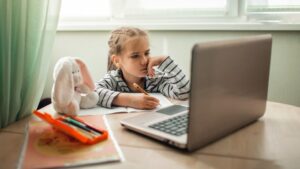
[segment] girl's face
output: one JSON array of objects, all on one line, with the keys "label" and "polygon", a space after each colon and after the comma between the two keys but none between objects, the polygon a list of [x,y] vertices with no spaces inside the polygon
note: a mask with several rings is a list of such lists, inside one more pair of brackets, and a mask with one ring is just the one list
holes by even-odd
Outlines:
[{"label": "girl's face", "polygon": [[124,77],[136,78],[140,78],[145,77],[148,73],[147,69],[149,58],[150,49],[149,48],[149,43],[147,37],[139,37],[135,38],[129,39],[124,47],[123,51],[121,55],[116,57],[118,61],[120,67],[124,75]]}]

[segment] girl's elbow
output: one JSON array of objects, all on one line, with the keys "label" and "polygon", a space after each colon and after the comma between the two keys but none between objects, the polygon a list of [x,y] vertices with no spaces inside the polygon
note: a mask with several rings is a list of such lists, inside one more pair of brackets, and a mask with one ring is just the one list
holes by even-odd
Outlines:
[{"label": "girl's elbow", "polygon": [[172,98],[171,96],[171,98],[179,100],[185,100],[189,98],[189,92],[185,93],[181,93],[177,94],[175,92]]},{"label": "girl's elbow", "polygon": [[185,94],[179,95],[178,98],[180,100],[185,100],[189,98],[189,93],[187,93]]}]

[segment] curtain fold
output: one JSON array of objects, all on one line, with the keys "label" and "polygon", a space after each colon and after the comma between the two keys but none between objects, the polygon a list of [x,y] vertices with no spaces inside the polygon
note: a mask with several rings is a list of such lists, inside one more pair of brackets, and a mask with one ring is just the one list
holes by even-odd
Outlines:
[{"label": "curtain fold", "polygon": [[31,114],[32,110],[36,108],[43,92],[51,59],[51,53],[55,37],[59,15],[61,0],[0,0],[0,97],[0,129],[11,123]]}]

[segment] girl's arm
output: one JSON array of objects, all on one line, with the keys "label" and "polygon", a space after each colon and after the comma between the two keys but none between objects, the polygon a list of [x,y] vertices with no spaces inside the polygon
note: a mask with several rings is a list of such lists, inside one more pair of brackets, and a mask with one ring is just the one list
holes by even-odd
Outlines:
[{"label": "girl's arm", "polygon": [[116,87],[117,85],[113,78],[108,74],[106,74],[103,78],[96,83],[96,88],[95,90],[99,96],[98,105],[102,106],[103,107],[111,108],[112,104],[112,103],[114,99],[120,92],[116,91]]},{"label": "girl's arm", "polygon": [[96,92],[98,93],[99,97],[98,105],[102,106],[103,107],[111,108],[112,106],[113,105],[127,107],[131,107],[141,109],[153,109],[157,107],[159,103],[159,100],[154,97],[146,95],[142,93],[123,93],[116,91],[117,89],[117,84],[113,77],[108,74],[105,77],[96,83]]},{"label": "girl's arm", "polygon": [[[164,73],[164,74],[161,78],[160,82],[158,85],[158,90],[163,94],[168,97],[176,99],[187,99],[189,95],[190,87],[190,82],[189,80],[179,67],[170,57],[166,57],[158,66],[158,70]],[[152,67],[151,63],[149,60],[149,66]]]}]

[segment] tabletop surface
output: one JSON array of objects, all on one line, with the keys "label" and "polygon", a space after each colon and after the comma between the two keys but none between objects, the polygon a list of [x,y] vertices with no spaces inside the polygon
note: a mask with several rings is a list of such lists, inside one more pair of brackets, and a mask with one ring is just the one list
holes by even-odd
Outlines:
[{"label": "tabletop surface", "polygon": [[[106,115],[109,124],[114,136],[119,144],[125,158],[123,162],[87,166],[84,168],[122,168],[126,169],[141,168],[174,168],[178,169],[185,168],[210,168],[235,169],[242,168],[246,169],[259,168],[267,168],[282,169],[280,168],[295,169],[300,167],[300,108],[294,106],[272,102],[268,102],[265,115],[257,121],[203,148],[191,153],[176,149],[163,143],[154,140],[126,129],[120,125],[120,119],[138,115],[140,113],[119,113]],[[18,157],[19,154],[6,156],[4,154],[14,148],[16,152],[20,152],[24,131],[24,127],[28,120],[28,118],[0,130],[0,145],[2,150],[0,154],[0,158],[7,161],[2,164],[8,168],[15,165],[9,164],[13,159]],[[9,134],[19,134],[22,136],[9,136],[16,140],[16,146],[8,147],[4,147],[5,142],[10,142],[9,137],[1,138]],[[48,105],[41,110],[51,112],[54,112],[52,105]]]}]

